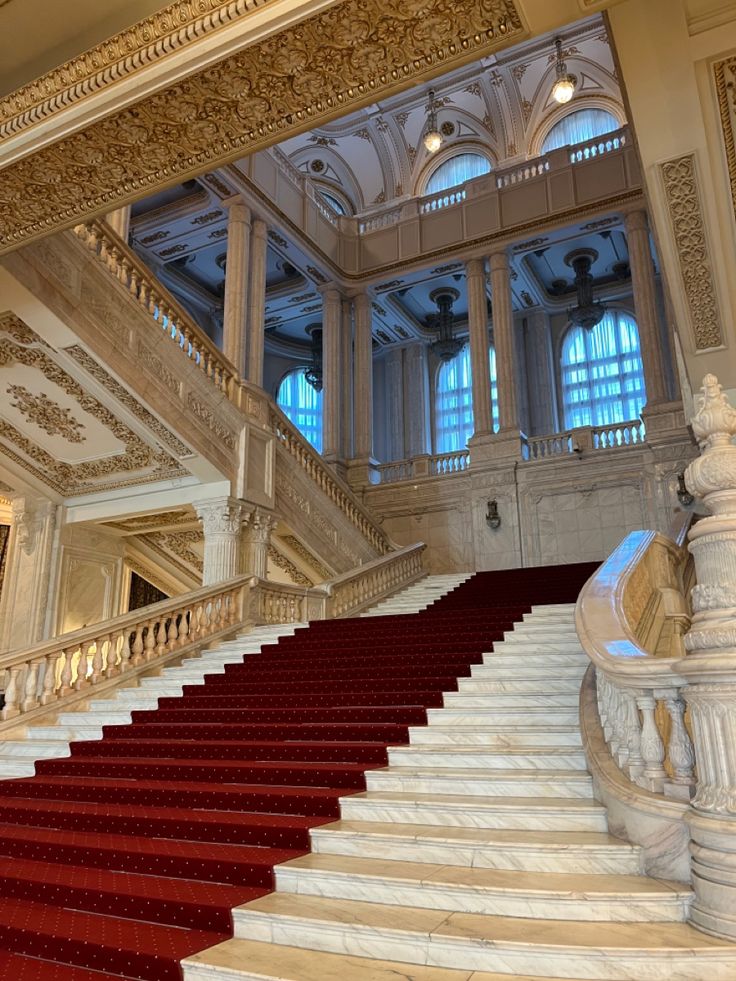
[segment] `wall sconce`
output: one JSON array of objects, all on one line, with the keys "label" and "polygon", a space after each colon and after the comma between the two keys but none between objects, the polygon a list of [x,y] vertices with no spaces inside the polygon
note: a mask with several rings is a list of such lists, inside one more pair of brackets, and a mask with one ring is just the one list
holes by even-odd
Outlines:
[{"label": "wall sconce", "polygon": [[686,485],[684,472],[680,472],[677,476],[678,485],[676,494],[679,502],[683,507],[689,507],[694,504],[695,500],[694,496],[688,490]]},{"label": "wall sconce", "polygon": [[501,526],[501,517],[499,514],[497,500],[493,499],[488,501],[486,517],[486,522],[491,529],[495,531]]},{"label": "wall sconce", "polygon": [[572,452],[579,457],[583,454],[583,449],[580,445],[577,440],[573,440],[571,446]]}]

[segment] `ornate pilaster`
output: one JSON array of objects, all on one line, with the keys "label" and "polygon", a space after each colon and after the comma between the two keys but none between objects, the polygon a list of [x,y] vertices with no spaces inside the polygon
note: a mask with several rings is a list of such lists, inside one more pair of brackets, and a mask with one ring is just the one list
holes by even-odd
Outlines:
[{"label": "ornate pilaster", "polygon": [[322,330],[323,356],[323,455],[328,462],[336,464],[341,462],[342,433],[342,400],[343,388],[341,376],[342,360],[342,301],[341,294],[333,284],[323,289],[323,309]]},{"label": "ornate pilaster", "polygon": [[480,259],[473,259],[466,263],[466,270],[468,305],[468,316],[471,362],[474,437],[489,435],[492,431],[491,393],[490,386],[488,312],[486,286],[485,261]]},{"label": "ornate pilaster", "polygon": [[653,263],[651,255],[647,217],[645,211],[635,211],[626,214],[625,221],[636,316],[639,333],[648,407],[668,400],[663,360]]},{"label": "ornate pilaster", "polygon": [[698,781],[689,822],[692,837],[691,852],[695,900],[691,913],[692,924],[709,933],[736,941],[736,726],[736,448],[731,441],[736,432],[736,411],[730,406],[714,375],[704,376],[702,394],[696,397],[697,411],[691,422],[702,453],[686,470],[687,487],[712,513],[692,527],[689,547],[695,561],[697,585],[692,590],[693,620],[684,642],[688,656],[678,664],[678,670],[690,683],[684,690],[693,731]]},{"label": "ornate pilaster", "polygon": [[264,334],[267,257],[267,225],[262,219],[255,219],[252,223],[251,238],[250,277],[248,311],[247,350],[247,366],[246,375],[248,382],[261,387],[263,382]]},{"label": "ornate pilaster", "polygon": [[241,539],[242,546],[241,563],[241,571],[245,574],[252,574],[265,580],[267,572],[268,549],[270,542],[271,534],[277,523],[277,519],[274,515],[259,508],[255,509],[243,519]]},{"label": "ornate pilaster", "polygon": [[225,355],[237,369],[240,375],[245,374],[245,350],[248,295],[249,260],[251,225],[251,213],[249,208],[238,196],[227,201],[228,211],[227,258],[225,272],[224,314],[223,319],[223,349]]},{"label": "ornate pilaster", "polygon": [[204,531],[204,541],[203,586],[234,578],[241,574],[240,547],[241,524],[251,511],[241,502],[229,497],[225,497],[196,503],[194,506]]}]

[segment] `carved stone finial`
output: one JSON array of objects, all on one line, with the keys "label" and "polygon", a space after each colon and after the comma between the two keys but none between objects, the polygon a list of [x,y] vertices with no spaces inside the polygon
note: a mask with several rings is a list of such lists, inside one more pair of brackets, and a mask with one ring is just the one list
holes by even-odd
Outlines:
[{"label": "carved stone finial", "polygon": [[692,427],[701,447],[701,455],[690,464],[685,473],[685,482],[688,490],[697,497],[703,499],[711,512],[717,514],[736,514],[736,447],[732,441],[736,431],[736,410],[730,404],[715,375],[709,374],[704,377],[701,393],[696,396],[697,411],[691,421]]},{"label": "carved stone finial", "polygon": [[692,428],[699,442],[707,447],[718,445],[728,445],[736,431],[736,410],[729,403],[716,376],[712,374],[706,374],[703,379],[702,390],[695,397],[697,411],[691,421]]}]

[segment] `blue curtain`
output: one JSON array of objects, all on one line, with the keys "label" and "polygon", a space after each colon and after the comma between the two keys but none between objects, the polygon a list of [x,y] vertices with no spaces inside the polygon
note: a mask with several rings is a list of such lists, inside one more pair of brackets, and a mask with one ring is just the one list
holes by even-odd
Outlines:
[{"label": "blue curtain", "polygon": [[562,379],[565,428],[609,425],[637,419],[646,400],[646,396],[637,325],[631,316],[623,312],[609,311],[598,325],[588,331],[580,327],[572,327],[566,335],[562,347]]},{"label": "blue curtain", "polygon": [[542,153],[546,153],[552,150],[586,141],[620,129],[620,124],[612,114],[602,109],[589,108],[571,112],[554,125],[546,137],[542,147]]},{"label": "blue curtain", "polygon": [[469,180],[487,173],[491,170],[491,165],[488,159],[480,154],[474,153],[461,153],[441,163],[434,171],[427,182],[424,192],[425,195],[433,194],[464,183]]},{"label": "blue curtain", "polygon": [[290,372],[284,378],[279,387],[276,399],[278,405],[290,420],[318,452],[322,453],[322,392],[317,392],[306,380],[304,367]]},{"label": "blue curtain", "polygon": [[338,215],[346,215],[347,213],[344,204],[335,196],[326,191],[320,190],[319,192],[322,197],[332,208]]},{"label": "blue curtain", "polygon": [[[453,452],[465,448],[473,432],[472,383],[469,345],[466,344],[455,358],[448,362],[442,363],[437,374],[437,384],[435,402],[435,415],[436,453]],[[491,386],[492,409],[494,429],[498,430],[496,367],[495,350],[489,347],[489,367]]]}]

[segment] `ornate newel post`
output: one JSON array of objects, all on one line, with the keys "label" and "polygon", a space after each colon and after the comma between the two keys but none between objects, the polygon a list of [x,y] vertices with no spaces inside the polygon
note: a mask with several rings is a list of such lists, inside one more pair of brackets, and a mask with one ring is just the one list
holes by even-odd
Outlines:
[{"label": "ornate newel post", "polygon": [[731,441],[736,432],[736,410],[730,406],[715,376],[706,374],[691,426],[701,446],[701,455],[686,470],[686,484],[691,493],[702,499],[711,514],[697,523],[690,532],[690,549],[695,562],[697,583],[692,592],[693,616],[691,628],[685,637],[686,657],[678,666],[678,672],[687,678],[688,686],[684,690],[692,725],[698,774],[697,788],[688,820],[691,832],[692,874],[696,898],[691,913],[692,923],[705,932],[736,941],[736,448]]}]

